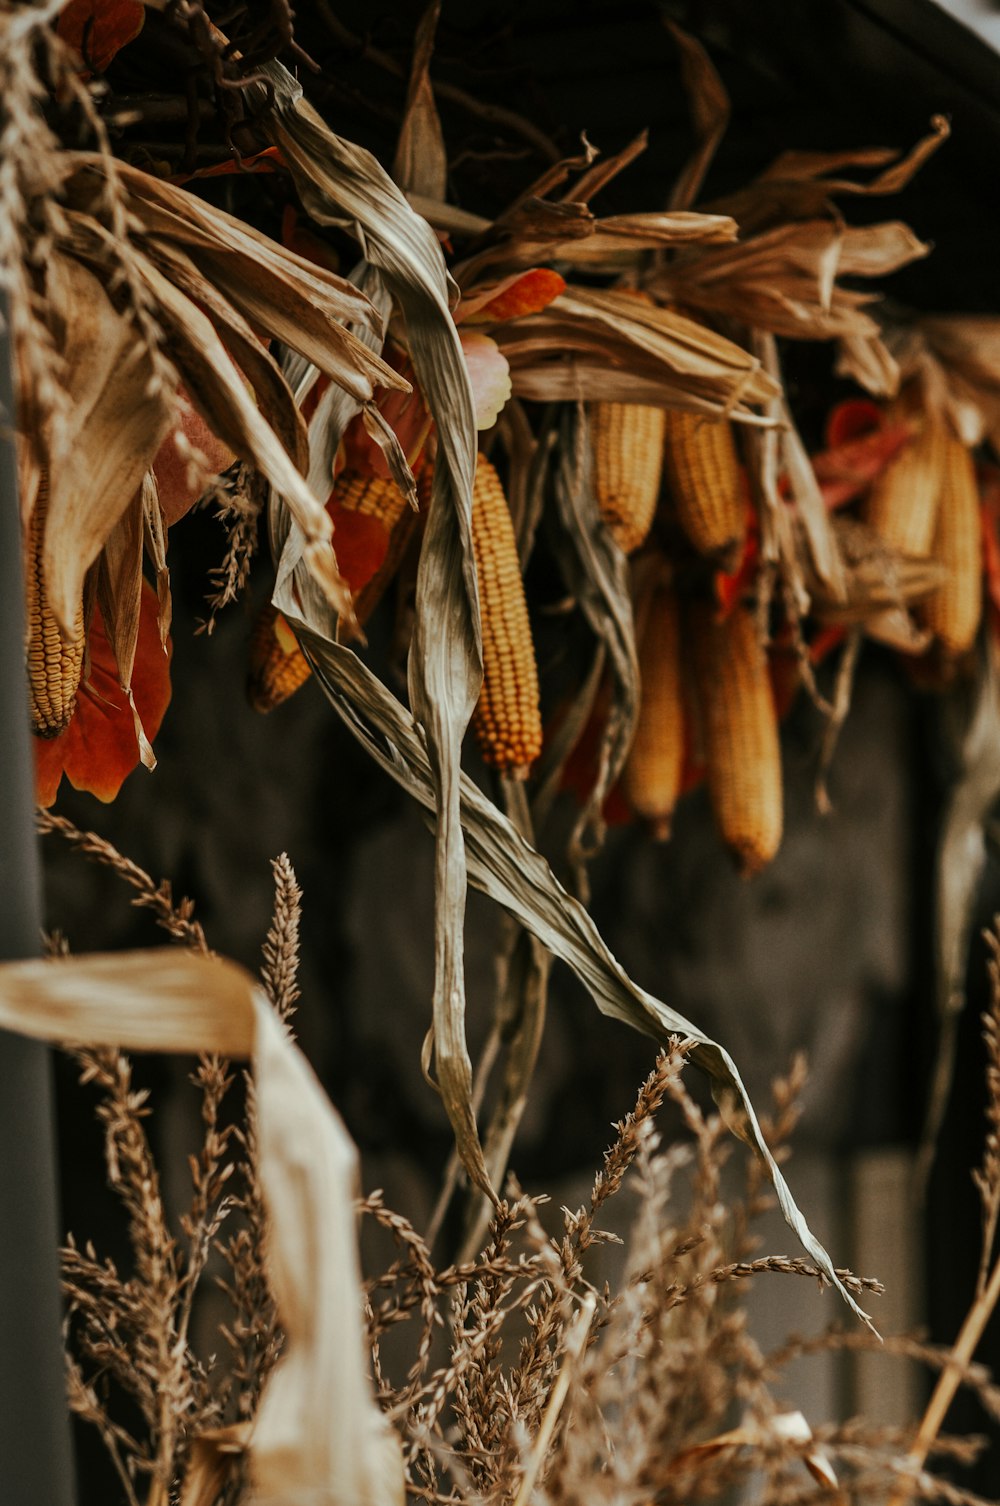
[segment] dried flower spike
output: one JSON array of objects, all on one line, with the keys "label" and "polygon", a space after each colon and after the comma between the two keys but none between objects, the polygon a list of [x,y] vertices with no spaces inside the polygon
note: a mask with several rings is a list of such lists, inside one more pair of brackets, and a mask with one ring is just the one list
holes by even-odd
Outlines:
[{"label": "dried flower spike", "polygon": [[473,487],[472,534],[480,597],[484,667],[483,687],[471,722],[484,761],[508,776],[524,779],[541,750],[542,732],[537,667],[513,524],[503,488],[494,466],[480,453]]},{"label": "dried flower spike", "polygon": [[732,427],[728,419],[714,419],[680,410],[666,410],[664,464],[679,524],[696,549],[727,573],[736,568],[742,554],[746,533],[746,513],[744,490]]},{"label": "dried flower spike", "polygon": [[69,642],[64,642],[49,604],[42,563],[43,544],[48,505],[47,475],[43,474],[29,526],[25,568],[27,627],[27,660],[30,698],[31,729],[36,736],[53,739],[66,730],[73,716],[83,665],[85,645],[85,623],[82,597],[77,611],[73,636]]},{"label": "dried flower spike", "polygon": [[634,812],[650,824],[657,840],[669,838],[673,811],[681,789],[685,736],[681,665],[679,608],[672,588],[666,582],[656,588],[650,601],[639,650],[641,701],[635,735],[623,775],[623,791]]},{"label": "dried flower spike", "polygon": [[721,835],[747,877],[761,870],[775,856],[781,841],[783,820],[782,777],[778,728],[765,651],[760,641],[754,612],[740,605],[722,620],[716,618],[710,605],[699,603],[692,611],[691,622],[709,794]]}]

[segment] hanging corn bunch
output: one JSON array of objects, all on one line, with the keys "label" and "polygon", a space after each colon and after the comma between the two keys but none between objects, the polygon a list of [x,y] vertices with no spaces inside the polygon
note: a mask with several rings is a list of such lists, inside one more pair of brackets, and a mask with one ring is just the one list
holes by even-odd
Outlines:
[{"label": "hanging corn bunch", "polygon": [[542,735],[537,666],[512,520],[501,482],[493,465],[481,453],[478,458],[473,492],[472,535],[479,586],[484,668],[483,685],[471,724],[484,761],[509,777],[524,778],[541,751]]},{"label": "hanging corn bunch", "polygon": [[783,820],[782,777],[778,728],[766,657],[753,611],[740,605],[719,621],[710,605],[698,603],[690,615],[708,787],[712,806],[722,837],[738,861],[742,873],[750,877],[774,858],[781,841]]},{"label": "hanging corn bunch", "polygon": [[64,639],[49,604],[42,564],[43,543],[48,507],[48,481],[43,474],[28,531],[25,577],[27,623],[27,660],[30,700],[31,728],[36,736],[53,739],[67,728],[75,710],[77,692],[81,678],[85,648],[85,622],[82,596],[78,606],[71,637]]},{"label": "hanging corn bunch", "polygon": [[623,775],[623,791],[634,812],[648,823],[657,841],[669,838],[674,807],[680,792],[684,757],[685,735],[681,661],[680,617],[677,601],[670,582],[664,581],[656,586],[649,601],[639,647],[641,702],[635,734]]},{"label": "hanging corn bunch", "polygon": [[661,483],[663,448],[667,417],[665,409],[640,404],[601,402],[591,405],[590,424],[593,451],[595,491],[600,514],[623,553],[631,554],[645,543],[655,514]]},{"label": "hanging corn bunch", "polygon": [[685,411],[666,410],[664,463],[677,520],[693,546],[726,573],[736,568],[742,554],[746,533],[746,509],[743,483],[731,424],[725,419],[713,419]]},{"label": "hanging corn bunch", "polygon": [[974,643],[982,612],[982,550],[979,499],[974,463],[970,449],[942,426],[943,467],[933,553],[935,560],[947,570],[946,580],[929,598],[924,607],[925,619],[947,657],[955,657],[967,652]]}]

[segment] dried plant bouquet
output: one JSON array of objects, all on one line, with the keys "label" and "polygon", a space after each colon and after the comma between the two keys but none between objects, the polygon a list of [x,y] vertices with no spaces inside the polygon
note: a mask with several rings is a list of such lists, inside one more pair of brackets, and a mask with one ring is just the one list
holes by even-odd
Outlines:
[{"label": "dried plant bouquet", "polygon": [[[889,645],[926,687],[965,695],[956,780],[939,851],[937,992],[944,1019],[956,1019],[986,818],[1000,788],[998,478],[998,320],[903,314],[880,302],[884,281],[931,249],[900,219],[853,225],[852,200],[899,194],[949,135],[940,116],[910,151],[789,152],[720,203],[701,198],[730,111],[725,89],[701,43],[674,27],[694,142],[655,206],[604,214],[593,203],[646,149],[645,133],[609,157],[585,140],[565,154],[510,108],[492,117],[542,158],[511,198],[478,215],[448,196],[453,173],[431,78],[440,4],[425,9],[407,65],[381,58],[405,89],[392,168],[332,129],[288,65],[310,67],[286,4],[220,6],[204,0],[50,0],[0,9],[0,276],[18,404],[13,428],[27,604],[26,659],[38,803],[48,812],[65,780],[107,802],[152,749],[171,697],[169,532],[201,501],[214,501],[228,533],[225,558],[208,579],[210,619],[245,590],[265,532],[273,575],[247,651],[250,704],[270,714],[311,677],[365,752],[426,811],[435,837],[434,981],[427,1054],[456,1142],[440,1209],[464,1175],[473,1207],[458,1263],[438,1267],[429,1241],[372,1195],[360,1206],[399,1246],[386,1272],[362,1277],[355,1234],[357,1152],[292,1038],[298,892],[284,859],[261,983],[212,955],[190,910],[107,844],[49,813],[41,821],[126,880],[181,948],[0,968],[0,1024],[76,1048],[84,1078],[99,1091],[109,1177],[127,1216],[135,1268],[122,1272],[84,1242],[65,1251],[72,1406],[101,1429],[128,1504],[392,1500],[693,1499],[754,1478],[782,1502],[820,1493],[965,1496],[923,1469],[930,1448],[965,1458],[971,1446],[940,1434],[950,1388],[968,1379],[996,1411],[995,1392],[970,1365],[975,1340],[995,1303],[996,1156],[991,1138],[980,1178],[987,1227],[981,1288],[954,1356],[925,1356],[944,1367],[931,1411],[911,1437],[781,1413],[772,1396],[781,1356],[758,1353],[737,1298],[742,1277],[810,1273],[834,1285],[860,1327],[821,1344],[873,1344],[863,1282],[836,1267],[797,1207],[778,1161],[795,1094],[783,1086],[774,1125],[758,1117],[726,1046],[630,979],[587,913],[587,869],[616,813],[666,838],[679,800],[704,782],[721,840],[748,879],[773,861],[785,830],[779,721],[801,692],[825,719],[816,790],[820,804],[865,639]],[[550,959],[566,962],[602,1012],[653,1037],[663,1052],[583,1208],[554,1240],[507,1170],[542,1039]],[[198,1052],[204,1139],[184,1220],[168,1220],[127,1050]],[[463,921],[470,882],[506,911],[497,1019],[477,1065],[466,1042]],[[866,393],[832,410],[823,442],[805,443],[782,370],[795,341],[828,343],[838,370]],[[600,1290],[587,1272],[605,1202],[629,1184],[641,1192],[615,1289]],[[217,1273],[232,1309],[215,1366],[192,1345],[194,1302]],[[770,1190],[808,1258],[753,1257],[749,1224]],[[755,1153],[745,1203],[727,1208],[718,1195],[725,1125]],[[366,657],[365,622],[390,613],[405,694]],[[176,67],[158,107],[115,93],[117,58],[143,76]],[[684,1147],[662,1147],[652,1117],[668,1098],[688,1127]],[[685,1061],[707,1074],[721,1117],[706,1117],[681,1080]],[[382,1335],[412,1320],[416,1336],[401,1374],[383,1354]],[[222,1112],[237,1084],[228,1060],[251,1057],[245,1120]],[[535,642],[558,612],[567,651],[540,663]],[[153,112],[176,131],[158,156],[140,136]],[[944,1049],[928,1132],[940,1121],[951,1057]],[[496,1104],[480,1126],[484,1082],[498,1062]],[[676,1181],[690,1189],[683,1215],[670,1199]],[[353,46],[328,5],[322,23]]]}]

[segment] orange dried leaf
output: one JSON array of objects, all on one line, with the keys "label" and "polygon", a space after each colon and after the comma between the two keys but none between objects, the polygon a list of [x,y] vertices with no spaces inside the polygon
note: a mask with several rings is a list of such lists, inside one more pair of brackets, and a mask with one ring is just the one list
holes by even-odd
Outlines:
[{"label": "orange dried leaf", "polygon": [[507,278],[490,288],[479,290],[460,303],[455,314],[456,323],[488,323],[505,321],[540,312],[565,291],[566,283],[562,276],[548,268],[534,268],[523,273]]},{"label": "orange dried leaf", "polygon": [[340,572],[354,596],[371,580],[385,560],[389,542],[389,532],[381,520],[348,509],[336,502],[331,502],[327,509],[334,525],[333,544]]},{"label": "orange dried leaf", "polygon": [[119,51],[140,33],[144,20],[144,5],[137,0],[70,0],[59,16],[57,23],[57,35],[80,56],[85,74],[103,73]]},{"label": "orange dried leaf", "polygon": [[[44,807],[52,805],[64,773],[74,788],[91,793],[104,803],[115,799],[126,777],[141,760],[132,711],[121,688],[114,655],[98,611],[91,626],[88,641],[90,676],[80,687],[75,714],[66,731],[52,740],[35,739],[36,799]],[[166,651],[159,640],[157,595],[149,583],[144,581],[132,682],[135,705],[149,740],[157,734],[170,699],[169,642]]]},{"label": "orange dried leaf", "polygon": [[[183,185],[192,180],[227,176],[248,173],[264,173],[277,171],[285,166],[279,147],[271,146],[249,156],[230,159],[210,166],[197,169],[189,173],[175,175],[170,178],[170,182],[177,185]],[[285,242],[292,249],[302,253],[299,247]]]}]

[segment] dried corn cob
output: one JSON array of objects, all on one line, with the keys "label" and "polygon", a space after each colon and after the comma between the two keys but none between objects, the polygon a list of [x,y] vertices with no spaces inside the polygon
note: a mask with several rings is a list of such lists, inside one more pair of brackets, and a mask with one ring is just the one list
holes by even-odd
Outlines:
[{"label": "dried corn cob", "polygon": [[541,749],[542,737],[537,667],[512,520],[499,477],[491,463],[481,454],[478,459],[473,491],[472,534],[479,587],[483,643],[484,681],[471,723],[485,763],[514,778],[524,778]]},{"label": "dried corn cob", "polygon": [[247,693],[252,706],[259,712],[267,713],[286,700],[305,683],[311,673],[310,667],[294,635],[282,615],[271,604],[267,604],[258,615],[251,639]]},{"label": "dried corn cob", "polygon": [[765,655],[753,612],[741,606],[719,621],[709,605],[700,603],[692,612],[695,664],[710,798],[723,839],[736,857],[744,875],[756,873],[774,857],[782,836],[782,780],[778,728]]},{"label": "dried corn cob", "polygon": [[36,736],[53,739],[67,728],[74,712],[83,663],[85,646],[85,623],[82,597],[77,613],[72,641],[64,642],[49,606],[42,565],[42,550],[48,505],[47,477],[43,476],[29,526],[25,575],[27,623],[27,659],[30,699],[31,729]]},{"label": "dried corn cob", "polygon": [[679,608],[671,587],[663,585],[654,590],[639,647],[641,702],[635,735],[623,775],[623,792],[635,813],[650,823],[658,841],[669,837],[672,815],[680,790],[684,750],[684,725],[680,646]]},{"label": "dried corn cob", "polygon": [[408,510],[408,503],[394,480],[349,470],[345,470],[336,479],[333,500],[347,510],[375,518],[382,522],[389,533]]},{"label": "dried corn cob", "polygon": [[957,656],[969,650],[975,640],[982,611],[982,552],[978,488],[972,455],[962,442],[949,432],[945,432],[943,477],[933,551],[934,560],[945,566],[948,573],[944,582],[928,599],[923,610],[926,624],[934,633],[946,655]]},{"label": "dried corn cob", "polygon": [[932,550],[946,453],[947,433],[942,423],[928,414],[915,411],[913,397],[894,406],[890,416],[892,422],[914,421],[918,425],[913,438],[890,462],[873,486],[865,512],[866,521],[884,542],[899,554],[925,558]]},{"label": "dried corn cob", "polygon": [[624,554],[632,553],[644,543],[652,524],[660,489],[666,421],[665,409],[645,405],[613,402],[597,402],[590,407],[590,424],[593,452],[595,492],[601,516]]},{"label": "dried corn cob", "polygon": [[731,422],[679,410],[666,410],[664,464],[679,523],[695,548],[726,572],[736,569],[742,554],[747,529],[744,490]]}]

